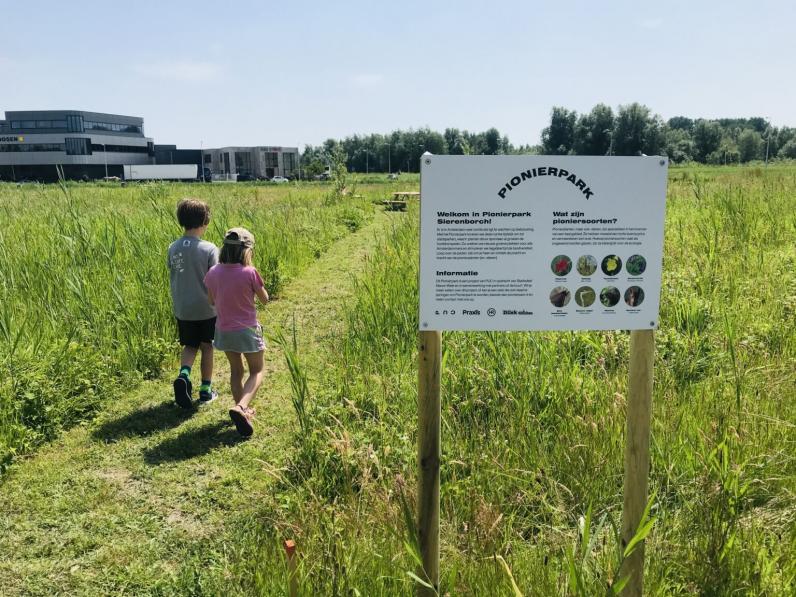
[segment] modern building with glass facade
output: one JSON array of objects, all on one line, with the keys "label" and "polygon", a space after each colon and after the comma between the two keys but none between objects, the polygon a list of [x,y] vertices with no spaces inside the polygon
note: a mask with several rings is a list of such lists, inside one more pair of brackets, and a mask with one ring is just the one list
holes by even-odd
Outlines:
[{"label": "modern building with glass facade", "polygon": [[299,160],[298,148],[292,147],[268,146],[257,146],[253,147],[227,147],[216,149],[204,149],[202,158],[205,167],[210,169],[214,177],[233,178],[241,175],[261,179],[265,178],[270,179],[276,176],[290,177],[298,174]]},{"label": "modern building with glass facade", "polygon": [[69,110],[43,111],[6,111],[4,120],[0,120],[0,180],[26,180],[52,181],[58,179],[57,166],[62,166],[64,177],[72,179],[96,179],[108,176],[122,176],[122,165],[155,164],[154,140],[144,136],[143,119],[138,117]]}]

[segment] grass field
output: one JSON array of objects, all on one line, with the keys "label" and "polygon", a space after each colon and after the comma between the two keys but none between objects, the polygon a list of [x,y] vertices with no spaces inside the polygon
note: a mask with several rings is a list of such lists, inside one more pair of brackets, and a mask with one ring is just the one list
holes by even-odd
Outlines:
[{"label": "grass field", "polygon": [[[411,595],[415,568],[411,527],[404,516],[414,504],[416,421],[417,210],[403,214],[375,211],[372,202],[393,188],[375,183],[358,189],[364,198],[327,202],[325,187],[194,186],[54,188],[0,186],[0,209],[7,224],[0,233],[0,341],[0,442],[8,464],[16,452],[34,452],[11,465],[0,485],[0,584],[15,594],[285,594],[286,581],[281,540],[295,538],[301,557],[299,574],[303,595]],[[790,595],[796,576],[796,168],[675,168],[670,173],[660,331],[657,340],[651,478],[653,528],[647,542],[646,590],[653,595]],[[622,332],[596,333],[446,333],[443,366],[442,588],[452,595],[517,595],[584,595],[609,594],[618,564],[613,526],[620,518],[628,334]],[[257,264],[282,296],[260,315],[265,327],[279,337],[268,353],[269,377],[259,402],[261,430],[252,442],[238,443],[226,425],[223,405],[184,420],[170,407],[168,379],[156,379],[162,363],[173,364],[175,349],[161,252],[175,232],[170,213],[178,196],[206,195],[217,218],[211,240],[228,224],[249,225],[266,243]]]}]

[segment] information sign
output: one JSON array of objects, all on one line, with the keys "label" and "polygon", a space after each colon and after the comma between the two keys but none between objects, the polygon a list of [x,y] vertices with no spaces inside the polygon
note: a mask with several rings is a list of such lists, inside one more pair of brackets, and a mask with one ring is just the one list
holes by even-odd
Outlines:
[{"label": "information sign", "polygon": [[425,154],[421,161],[420,330],[636,330],[657,328],[660,294],[668,159],[659,156],[621,157],[551,156],[446,156]]}]

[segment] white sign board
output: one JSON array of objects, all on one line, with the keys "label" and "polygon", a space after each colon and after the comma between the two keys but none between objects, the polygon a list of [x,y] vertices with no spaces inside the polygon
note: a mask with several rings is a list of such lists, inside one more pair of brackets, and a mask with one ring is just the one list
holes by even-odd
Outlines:
[{"label": "white sign board", "polygon": [[657,327],[660,295],[668,159],[659,157],[511,156],[442,156],[426,154],[421,161],[420,330],[567,330],[652,329]]}]

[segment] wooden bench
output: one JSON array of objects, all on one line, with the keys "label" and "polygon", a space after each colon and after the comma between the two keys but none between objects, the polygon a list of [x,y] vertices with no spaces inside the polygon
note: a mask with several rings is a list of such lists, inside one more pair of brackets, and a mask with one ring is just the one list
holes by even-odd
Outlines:
[{"label": "wooden bench", "polygon": [[417,192],[392,192],[392,199],[386,199],[381,202],[385,205],[386,209],[396,211],[405,211],[408,200],[415,197],[419,199],[421,193]]}]

